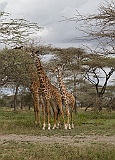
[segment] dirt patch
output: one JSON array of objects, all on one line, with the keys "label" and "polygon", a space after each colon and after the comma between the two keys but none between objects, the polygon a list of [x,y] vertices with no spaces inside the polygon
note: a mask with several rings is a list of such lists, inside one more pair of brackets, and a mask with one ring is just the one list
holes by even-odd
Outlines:
[{"label": "dirt patch", "polygon": [[10,141],[12,140],[18,142],[27,142],[38,143],[36,142],[47,144],[52,144],[56,143],[61,144],[66,144],[74,146],[78,146],[87,144],[96,143],[98,142],[111,144],[115,145],[115,136],[97,136],[87,135],[83,136],[81,135],[77,135],[73,137],[69,136],[60,136],[62,137],[52,136],[49,137],[45,136],[32,136],[22,135],[11,134],[7,135],[0,135],[0,144],[4,143],[4,141]]}]

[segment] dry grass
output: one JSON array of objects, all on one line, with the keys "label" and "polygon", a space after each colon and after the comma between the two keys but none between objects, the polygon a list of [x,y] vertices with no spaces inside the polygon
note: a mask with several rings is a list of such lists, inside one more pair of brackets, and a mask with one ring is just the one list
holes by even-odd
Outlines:
[{"label": "dry grass", "polygon": [[74,147],[72,146],[67,145],[51,144],[50,145],[44,144],[26,142],[21,142],[21,143],[13,141],[9,141],[3,143],[0,148],[0,159],[3,160],[111,160],[115,159],[115,147],[111,145],[112,146],[110,146],[106,144],[93,144],[89,146]]}]

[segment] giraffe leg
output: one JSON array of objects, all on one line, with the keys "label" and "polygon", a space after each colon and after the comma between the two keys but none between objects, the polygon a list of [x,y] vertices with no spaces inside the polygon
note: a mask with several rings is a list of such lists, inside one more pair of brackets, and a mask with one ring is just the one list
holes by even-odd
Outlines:
[{"label": "giraffe leg", "polygon": [[45,122],[44,124],[43,122],[43,128],[41,129],[45,130],[46,126]]},{"label": "giraffe leg", "polygon": [[64,124],[64,129],[67,130],[67,123]]},{"label": "giraffe leg", "polygon": [[45,121],[46,122],[45,116],[46,118],[45,111],[45,107],[46,106],[42,105],[43,117],[43,128],[41,129],[45,130],[46,125]]},{"label": "giraffe leg", "polygon": [[71,121],[72,129],[74,128],[73,115],[74,114],[72,109],[71,117]]},{"label": "giraffe leg", "polygon": [[68,104],[66,99],[64,99],[63,101],[63,105],[65,106],[63,106],[65,109],[66,120],[65,121],[65,129],[67,129],[69,125],[70,128],[69,123],[69,111]]},{"label": "giraffe leg", "polygon": [[67,129],[67,126],[65,122],[64,111],[63,113],[62,105],[58,108],[60,108],[60,112],[58,114],[58,127],[60,128],[61,127],[60,124],[60,113],[61,113],[63,121],[64,127],[64,129]]},{"label": "giraffe leg", "polygon": [[35,120],[35,124],[37,127],[38,123],[38,115],[37,111],[36,106],[34,106],[34,110]]},{"label": "giraffe leg", "polygon": [[74,109],[75,103],[74,99],[73,101],[70,105],[70,109],[71,109],[70,113],[71,121],[71,127],[73,130],[74,126],[74,111],[75,107]]},{"label": "giraffe leg", "polygon": [[70,114],[68,106],[66,111],[67,115],[67,125],[68,129],[71,129],[70,120]]},{"label": "giraffe leg", "polygon": [[68,126],[69,130],[71,130],[71,127],[70,122]]},{"label": "giraffe leg", "polygon": [[62,117],[64,125],[64,129],[68,128],[65,126],[67,126],[65,122],[65,120],[64,113],[61,100],[60,101],[61,103],[58,104],[58,108],[59,108],[57,115],[58,121],[58,126],[57,124],[58,128],[62,127],[60,125],[60,115],[61,113]]},{"label": "giraffe leg", "polygon": [[37,111],[37,115],[38,119],[37,117],[38,121],[39,126],[41,124],[40,119],[40,110]]},{"label": "giraffe leg", "polygon": [[51,107],[52,107],[54,119],[54,124],[52,129],[54,129],[52,130],[56,129],[56,125],[57,115],[57,109],[53,98],[50,102]]},{"label": "giraffe leg", "polygon": [[52,129],[51,128],[50,121],[50,104],[48,99],[46,102],[47,108],[47,112],[48,124],[48,130]]},{"label": "giraffe leg", "polygon": [[36,119],[35,124],[38,125],[39,123],[39,113],[40,112],[36,111]]},{"label": "giraffe leg", "polygon": [[37,125],[38,124],[37,119],[37,115],[36,111],[34,111],[35,119],[35,125]]},{"label": "giraffe leg", "polygon": [[74,129],[74,123],[72,123],[72,129]]},{"label": "giraffe leg", "polygon": [[57,113],[54,109],[54,125],[52,129],[55,129],[56,127],[56,119]]},{"label": "giraffe leg", "polygon": [[70,117],[69,119],[70,115],[69,113],[68,118],[68,124],[67,122],[69,131],[71,128],[71,126],[69,121]]},{"label": "giraffe leg", "polygon": [[58,129],[61,128],[60,119],[60,113],[58,113],[57,116],[57,127]]},{"label": "giraffe leg", "polygon": [[35,91],[33,94],[34,105],[34,109],[35,119],[35,124],[38,125],[40,121],[40,117],[39,108],[38,100],[39,102],[39,96],[37,92]]},{"label": "giraffe leg", "polygon": [[35,99],[34,101],[34,113],[35,121],[35,125],[37,125],[37,115],[36,110]]}]

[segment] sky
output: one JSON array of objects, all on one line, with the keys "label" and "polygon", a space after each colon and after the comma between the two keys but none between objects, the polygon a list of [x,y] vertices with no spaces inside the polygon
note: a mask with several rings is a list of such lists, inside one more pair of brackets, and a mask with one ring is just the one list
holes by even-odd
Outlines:
[{"label": "sky", "polygon": [[[93,14],[98,12],[99,5],[105,2],[105,0],[0,0],[0,11],[4,11],[10,13],[11,13],[11,18],[24,18],[29,21],[31,22],[35,22],[44,29],[40,31],[37,36],[38,37],[40,38],[42,43],[45,44],[51,44],[56,47],[79,47],[83,44],[79,41],[75,41],[75,38],[78,37],[82,36],[80,32],[76,29],[77,25],[75,22],[71,22],[63,21],[64,20],[63,16],[67,18],[72,17],[76,14],[77,14],[76,10],[80,12],[82,14]],[[88,46],[92,46],[92,42],[88,42]],[[86,43],[87,46],[87,42],[83,42]]]}]

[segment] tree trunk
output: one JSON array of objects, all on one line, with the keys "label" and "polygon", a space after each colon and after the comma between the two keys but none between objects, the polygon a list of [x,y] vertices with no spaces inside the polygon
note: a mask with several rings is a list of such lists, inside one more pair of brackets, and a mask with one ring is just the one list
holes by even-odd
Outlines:
[{"label": "tree trunk", "polygon": [[28,108],[30,111],[31,106],[29,103]]},{"label": "tree trunk", "polygon": [[16,111],[17,101],[17,96],[18,92],[19,84],[16,86],[16,90],[14,96],[14,111]]},{"label": "tree trunk", "polygon": [[94,105],[94,103],[92,103],[88,105],[85,109],[86,112],[88,108]]},{"label": "tree trunk", "polygon": [[102,96],[101,95],[97,95],[94,105],[94,111],[98,112],[102,111]]},{"label": "tree trunk", "polygon": [[21,99],[21,107],[20,107],[22,111],[23,107],[23,104]]}]

